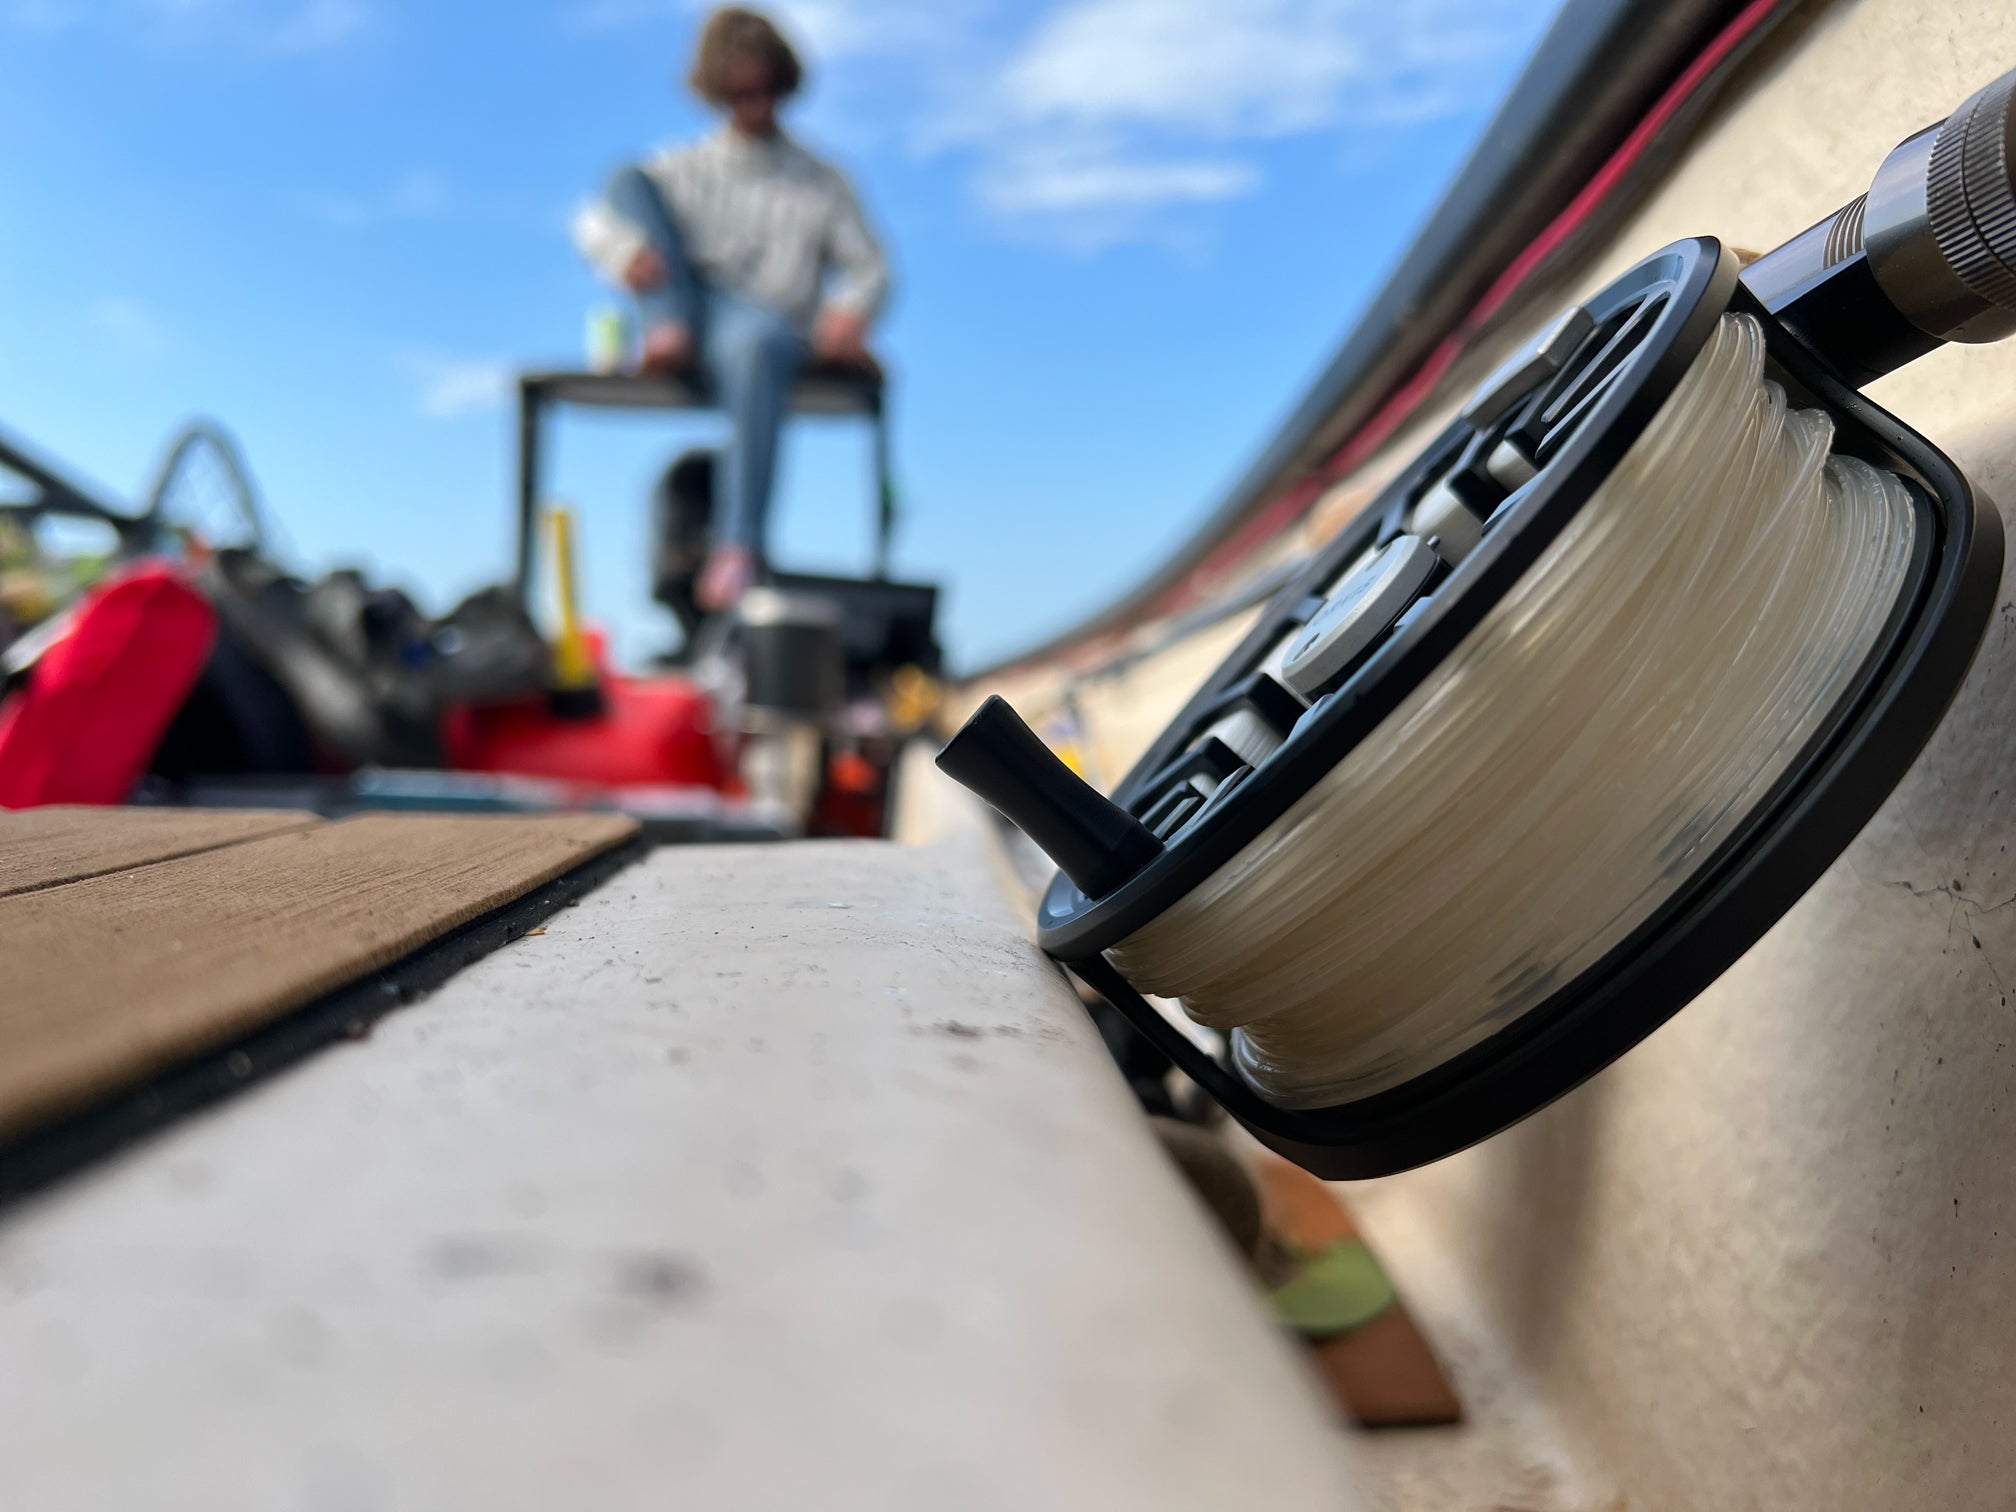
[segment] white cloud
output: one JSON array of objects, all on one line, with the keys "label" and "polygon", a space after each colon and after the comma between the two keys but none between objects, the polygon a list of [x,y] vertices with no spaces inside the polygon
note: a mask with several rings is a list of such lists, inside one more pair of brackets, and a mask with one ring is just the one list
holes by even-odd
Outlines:
[{"label": "white cloud", "polygon": [[394,221],[437,220],[449,215],[454,201],[445,184],[433,173],[420,170],[408,173],[382,193],[358,196],[330,193],[306,193],[300,201],[309,214],[334,228],[355,229]]},{"label": "white cloud", "polygon": [[398,362],[415,388],[415,401],[420,414],[432,420],[450,420],[496,408],[504,401],[515,368],[507,359],[457,357],[429,349],[402,353]]},{"label": "white cloud", "polygon": [[980,6],[955,0],[782,0],[776,11],[785,28],[805,41],[812,56],[820,61],[936,50],[960,45],[968,37],[968,29],[984,13]]},{"label": "white cloud", "polygon": [[271,34],[269,45],[273,51],[285,53],[308,53],[342,46],[367,28],[371,14],[363,0],[303,0],[292,15],[284,18]]},{"label": "white cloud", "polygon": [[126,41],[156,46],[195,47],[259,54],[305,54],[333,49],[349,43],[370,25],[374,14],[367,0],[0,0],[0,23],[15,30],[48,33],[87,29]]},{"label": "white cloud", "polygon": [[1007,154],[983,167],[976,184],[984,205],[1003,214],[1074,212],[1100,208],[1133,209],[1176,203],[1210,203],[1250,194],[1258,182],[1258,171],[1250,164],[1232,159],[1145,160],[1120,157],[1098,149],[1079,151],[1068,148]]},{"label": "white cloud", "polygon": [[77,23],[81,15],[73,0],[14,0],[0,10],[0,16],[10,26],[18,30],[47,33],[65,30]]},{"label": "white cloud", "polygon": [[1259,172],[1252,164],[1232,158],[1148,158],[1120,156],[1095,143],[1083,147],[1047,148],[1008,153],[985,162],[975,171],[973,189],[981,207],[1009,234],[1086,255],[1125,242],[1152,241],[1176,250],[1201,251],[1203,242],[1194,223],[1176,220],[1178,213],[1241,197],[1257,188]]},{"label": "white cloud", "polygon": [[1234,0],[1176,5],[1164,0],[1065,0],[1030,29],[993,74],[990,88],[960,103],[940,129],[948,140],[969,142],[980,160],[974,179],[983,200],[996,213],[1056,223],[1067,240],[1083,240],[1082,216],[1099,216],[1110,231],[1116,213],[1128,211],[1141,234],[1154,234],[1158,218],[1140,212],[1233,199],[1257,191],[1264,176],[1248,145],[1273,138],[1417,124],[1474,107],[1474,81],[1484,66],[1499,65],[1508,46],[1523,49],[1551,6],[1532,0]]},{"label": "white cloud", "polygon": [[474,224],[515,231],[530,231],[544,238],[569,234],[576,205],[540,208],[515,197],[470,195],[431,170],[415,169],[400,176],[382,188],[359,192],[324,190],[295,192],[291,201],[298,210],[335,230],[354,231],[400,224]]},{"label": "white cloud", "polygon": [[93,301],[86,309],[85,314],[89,325],[123,356],[130,358],[150,356],[162,350],[167,343],[167,331],[158,318],[137,302],[124,297],[108,296]]},{"label": "white cloud", "polygon": [[[812,61],[820,62],[956,46],[967,38],[969,26],[983,8],[972,0],[781,0],[765,7],[792,39],[803,46]],[[593,33],[621,31],[645,26],[682,27],[690,41],[692,25],[714,7],[714,0],[577,0],[561,16],[568,29]]]},{"label": "white cloud", "polygon": [[1426,102],[1429,114],[1445,114],[1461,105],[1454,84],[1504,47],[1542,7],[1513,0],[1247,0],[1236,3],[1175,5],[1163,0],[1072,0],[1047,16],[1002,71],[996,109],[1016,122],[1143,127],[1227,140],[1303,133],[1392,114],[1396,106]]},{"label": "white cloud", "polygon": [[1221,8],[1171,5],[1154,0],[1080,0],[1051,14],[1002,72],[996,108],[1018,123],[1138,124],[1211,136],[1270,134],[1314,127],[1327,119],[1336,79],[1355,68],[1364,44],[1324,28],[1300,26],[1291,46],[1282,35],[1282,3],[1243,7],[1240,15]]},{"label": "white cloud", "polygon": [[[1279,138],[1372,133],[1420,124],[1476,109],[1481,80],[1498,87],[1553,13],[1557,0],[1053,0],[1039,7],[1013,0],[778,0],[775,13],[806,46],[819,75],[809,112],[820,136],[858,145],[893,136],[918,157],[963,160],[977,204],[1008,229],[1080,246],[1130,239],[1184,241],[1202,209],[1256,192],[1264,182],[1259,144]],[[684,43],[709,0],[565,0],[572,24],[600,31],[659,23]]]},{"label": "white cloud", "polygon": [[677,0],[583,0],[562,12],[561,21],[567,29],[585,32],[611,32],[651,23],[669,21],[685,13],[688,8]]}]

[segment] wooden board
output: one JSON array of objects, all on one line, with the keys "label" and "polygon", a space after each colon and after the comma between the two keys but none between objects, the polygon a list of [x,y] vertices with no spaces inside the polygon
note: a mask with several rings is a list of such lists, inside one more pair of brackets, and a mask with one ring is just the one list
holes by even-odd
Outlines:
[{"label": "wooden board", "polygon": [[[1463,1412],[1427,1341],[1402,1302],[1397,1302],[1379,1316],[1348,1332],[1311,1343],[1312,1353],[1333,1394],[1354,1420],[1365,1426],[1423,1426],[1460,1422]],[[1272,1155],[1254,1155],[1249,1164],[1260,1187],[1264,1227],[1276,1239],[1304,1251],[1318,1251],[1337,1242],[1363,1242],[1354,1221],[1332,1186]]]},{"label": "wooden board", "polygon": [[616,816],[526,817],[370,816],[300,829],[0,900],[0,1138],[11,1137],[197,1053],[224,1043],[400,957],[563,873],[635,833],[635,823]]},{"label": "wooden board", "polygon": [[320,822],[311,815],[289,811],[243,810],[222,811],[54,806],[17,811],[0,810],[0,898],[155,862],[189,855]]}]

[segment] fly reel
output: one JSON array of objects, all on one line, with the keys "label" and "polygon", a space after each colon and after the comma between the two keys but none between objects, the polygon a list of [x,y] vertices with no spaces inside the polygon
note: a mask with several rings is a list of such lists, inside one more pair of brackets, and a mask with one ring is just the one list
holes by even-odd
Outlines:
[{"label": "fly reel", "polygon": [[[1711,239],[1685,240],[1654,254],[1559,320],[1480,387],[1458,417],[1288,586],[1107,800],[1068,772],[1000,699],[990,699],[940,755],[940,765],[1018,823],[1061,866],[1039,908],[1041,946],[1104,996],[1259,1138],[1322,1176],[1370,1177],[1440,1158],[1533,1112],[1624,1053],[1717,978],[1818,880],[1903,776],[1958,688],[1993,611],[2002,558],[2002,523],[1941,452],[1850,387],[1820,337],[1845,331],[1839,361],[1861,381],[1938,343],[2003,334],[2001,282],[1953,275],[1930,322],[1924,256],[1897,258],[1903,240],[1949,272],[1993,263],[2016,296],[2016,255],[1996,225],[1960,228],[1923,210],[1942,193],[1934,167],[1981,160],[1937,145],[1938,127],[1897,150],[1922,178],[1916,223],[1875,193],[1848,229],[1848,208],[1739,276],[1733,256]],[[2008,126],[2010,92],[1999,80],[1951,118],[1967,142]],[[1166,997],[1226,1037],[1224,1058],[1205,1053],[1142,994]],[[1878,259],[1861,240],[1865,224],[1891,239]],[[1877,312],[1861,323],[1842,316],[1858,299]]]}]

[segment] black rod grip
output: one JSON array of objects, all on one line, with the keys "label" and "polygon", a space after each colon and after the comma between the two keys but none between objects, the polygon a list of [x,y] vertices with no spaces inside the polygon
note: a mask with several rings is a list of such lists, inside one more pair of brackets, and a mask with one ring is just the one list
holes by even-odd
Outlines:
[{"label": "black rod grip", "polygon": [[1087,896],[1095,899],[1113,891],[1161,852],[1161,844],[1136,818],[1095,791],[1059,759],[1000,696],[990,696],[936,757],[939,768],[990,804],[1026,833]]}]

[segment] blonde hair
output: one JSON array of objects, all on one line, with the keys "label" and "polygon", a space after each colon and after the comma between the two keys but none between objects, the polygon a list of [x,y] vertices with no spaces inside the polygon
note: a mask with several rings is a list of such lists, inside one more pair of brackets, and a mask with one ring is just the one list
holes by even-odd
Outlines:
[{"label": "blonde hair", "polygon": [[799,57],[774,24],[764,15],[739,6],[725,6],[713,12],[702,27],[688,80],[695,93],[713,105],[725,104],[729,68],[737,61],[756,61],[767,67],[778,100],[796,93],[804,76]]}]

